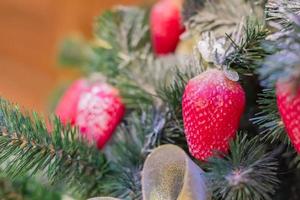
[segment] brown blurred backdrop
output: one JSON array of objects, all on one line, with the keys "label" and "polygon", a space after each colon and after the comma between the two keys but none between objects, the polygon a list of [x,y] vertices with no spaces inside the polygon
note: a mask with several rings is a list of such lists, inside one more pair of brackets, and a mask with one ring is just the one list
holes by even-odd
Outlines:
[{"label": "brown blurred backdrop", "polygon": [[19,104],[28,108],[43,112],[47,111],[47,103],[50,95],[62,80],[73,75],[68,71],[57,68],[56,56],[58,44],[63,38],[75,32],[82,33],[87,37],[91,37],[93,18],[106,9],[115,4],[142,4],[150,0],[0,0],[0,95]]}]

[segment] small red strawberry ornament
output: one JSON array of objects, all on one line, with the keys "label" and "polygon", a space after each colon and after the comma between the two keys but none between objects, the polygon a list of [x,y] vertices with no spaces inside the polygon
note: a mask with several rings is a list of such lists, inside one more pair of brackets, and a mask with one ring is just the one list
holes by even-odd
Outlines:
[{"label": "small red strawberry ornament", "polygon": [[211,157],[215,151],[226,153],[229,147],[229,142],[235,135],[238,128],[241,116],[245,106],[245,94],[243,89],[239,83],[228,79],[221,70],[215,69],[209,69],[189,81],[185,89],[182,101],[184,128],[190,152],[196,159],[204,161]]},{"label": "small red strawberry ornament", "polygon": [[125,107],[122,102],[119,94],[118,90],[107,84],[102,83],[100,84],[94,84],[85,92],[81,96],[78,104],[77,111],[76,123],[79,127],[84,136],[90,141],[97,141],[97,147],[101,149],[111,137],[115,129],[120,122],[123,116],[125,111]]},{"label": "small red strawberry ornament", "polygon": [[154,51],[157,55],[161,55],[170,53],[174,52],[179,41],[179,38],[184,29],[181,23],[180,5],[180,1],[176,0],[159,0],[153,7],[151,11],[150,17],[150,21],[151,37]]},{"label": "small red strawberry ornament", "polygon": [[115,129],[120,122],[125,112],[125,107],[123,104],[120,96],[118,90],[107,84],[106,83],[92,82],[82,79],[82,80],[77,81],[70,87],[62,98],[56,110],[56,113],[64,123],[68,122],[72,122],[72,125],[78,126],[83,136],[90,142],[95,142],[100,150],[105,145],[112,135]]},{"label": "small red strawberry ornament", "polygon": [[279,81],[276,85],[276,91],[277,103],[280,114],[286,130],[289,137],[297,152],[300,154],[300,87],[294,91],[292,87],[291,83],[288,83]]}]

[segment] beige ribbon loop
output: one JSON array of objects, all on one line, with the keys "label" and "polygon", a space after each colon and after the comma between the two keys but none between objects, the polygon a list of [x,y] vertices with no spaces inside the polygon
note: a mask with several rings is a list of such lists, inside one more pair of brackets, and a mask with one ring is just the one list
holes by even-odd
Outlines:
[{"label": "beige ribbon loop", "polygon": [[163,145],[154,150],[145,161],[144,168],[142,174],[142,178],[143,200],[205,200],[210,199],[210,196],[206,186],[205,179],[203,175],[204,171],[197,166],[186,154],[183,150],[178,147],[174,145]]}]

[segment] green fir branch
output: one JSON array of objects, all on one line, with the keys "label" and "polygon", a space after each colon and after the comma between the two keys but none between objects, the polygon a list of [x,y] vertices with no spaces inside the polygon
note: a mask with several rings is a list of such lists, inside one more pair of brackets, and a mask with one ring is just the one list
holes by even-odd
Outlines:
[{"label": "green fir branch", "polygon": [[259,106],[260,112],[257,113],[255,117],[250,120],[254,123],[258,125],[261,131],[260,132],[263,138],[272,143],[279,140],[285,143],[289,143],[289,140],[286,133],[285,134],[284,126],[279,113],[277,106],[276,98],[274,89],[264,89],[262,93],[260,95],[259,93],[259,98],[257,102]]},{"label": "green fir branch", "polygon": [[195,66],[190,65],[186,65],[186,66],[180,68],[178,67],[174,67],[173,72],[172,71],[173,76],[169,82],[165,82],[164,80],[161,81],[157,88],[157,93],[159,98],[169,106],[173,112],[182,114],[181,113],[181,106],[182,98],[184,91],[185,87],[189,80],[193,78],[202,72],[205,69],[195,67]]},{"label": "green fir branch", "polygon": [[125,104],[127,109],[138,109],[143,106],[153,105],[152,104],[154,99],[153,94],[149,93],[141,88],[136,82],[123,77],[124,76],[119,76],[114,79],[109,80],[109,82],[119,89],[122,97],[122,100]]},{"label": "green fir branch", "polygon": [[47,176],[51,184],[66,184],[66,186],[76,192],[79,196],[88,197],[99,195],[109,194],[111,189],[109,186],[109,178],[112,172],[105,156],[94,147],[88,147],[81,139],[76,129],[63,126],[58,119],[54,119],[48,126],[35,112],[31,115],[27,113],[22,113],[18,107],[0,99],[0,112],[2,116],[0,122],[0,159],[1,167],[8,176],[13,178],[28,175],[33,175],[40,173]]},{"label": "green fir branch", "polygon": [[[139,72],[144,69],[147,62],[148,57],[151,57],[151,53],[150,35],[148,23],[148,15],[145,10],[134,7],[118,7],[112,11],[108,11],[98,18],[95,24],[95,35],[96,39],[100,39],[106,41],[110,46],[109,52],[116,57],[118,62],[116,66],[119,70],[121,74],[126,76],[130,79],[135,79],[136,71]],[[98,56],[102,56],[99,53]]]},{"label": "green fir branch", "polygon": [[173,123],[176,123],[169,112],[157,108],[150,107],[146,108],[143,108],[141,112],[133,112],[125,118],[123,123],[119,127],[114,135],[110,145],[106,146],[106,155],[114,164],[118,172],[116,176],[117,180],[114,185],[115,191],[110,195],[125,199],[142,200],[141,187],[141,173],[143,166],[143,164],[148,154],[152,152],[157,147],[163,144],[167,144],[172,143],[187,149],[185,138],[181,127],[179,130]]},{"label": "green fir branch", "polygon": [[96,24],[95,29],[95,33],[96,37],[104,40],[110,44],[112,48],[116,50],[122,54],[128,55],[132,52],[138,51],[148,45],[149,37],[148,15],[146,11],[142,9],[135,7],[127,7],[121,6],[112,11],[108,11],[98,18]]},{"label": "green fir branch", "polygon": [[280,184],[277,175],[278,164],[273,155],[265,152],[265,146],[259,143],[258,137],[249,140],[246,135],[242,136],[238,135],[236,139],[230,143],[230,154],[221,158],[215,157],[208,161],[208,176],[213,194],[216,199],[229,200],[235,200],[239,199],[248,200],[271,200],[276,188]]},{"label": "green fir branch", "polygon": [[123,122],[119,127],[112,139],[111,144],[106,147],[106,153],[109,159],[113,162],[117,172],[116,178],[117,180],[115,186],[114,185],[115,191],[110,195],[124,199],[140,200],[142,199],[141,188],[141,173],[146,156],[151,152],[153,148],[157,147],[157,143],[153,144],[149,143],[152,133],[157,127],[158,120],[157,117],[158,112],[156,112],[153,108],[149,107],[144,109],[140,112],[133,112],[125,118]]},{"label": "green fir branch", "polygon": [[26,177],[20,178],[16,180],[11,180],[6,177],[0,175],[0,199],[3,200],[41,200],[39,199],[48,200],[61,200],[62,196],[61,191],[57,188],[49,188],[48,185],[44,185],[37,181],[31,178]]},{"label": "green fir branch", "polygon": [[145,110],[141,113],[133,112],[125,118],[123,123],[119,127],[117,131],[114,135],[112,140],[112,144],[106,147],[106,151],[107,155],[114,163],[116,167],[118,172],[117,177],[117,181],[116,190],[114,196],[124,199],[128,199],[137,200],[141,199],[141,173],[143,166],[144,161],[148,153],[144,151],[146,144],[147,135],[152,131],[153,127],[153,123],[152,112],[150,108]]},{"label": "green fir branch", "polygon": [[177,68],[176,75],[176,76],[171,84],[167,85],[166,83],[162,84],[161,85],[158,91],[158,93],[159,97],[171,107],[173,111],[181,112],[181,102],[185,87],[189,79],[186,78]]},{"label": "green fir branch", "polygon": [[226,57],[223,64],[228,66],[234,69],[243,74],[247,75],[255,73],[255,71],[260,64],[260,62],[269,54],[265,50],[261,45],[262,41],[264,41],[268,34],[268,31],[263,24],[262,24],[257,20],[249,18],[246,22],[245,26],[243,27],[243,31],[241,35],[237,38],[233,38],[232,36],[227,35],[227,36],[231,42],[231,47],[233,49]]},{"label": "green fir branch", "polygon": [[161,138],[161,144],[175,144],[188,152],[188,148],[187,143],[184,132],[184,128],[182,116],[177,114],[176,116],[173,112],[168,112],[167,114],[168,117],[165,123],[164,130],[164,131]]}]

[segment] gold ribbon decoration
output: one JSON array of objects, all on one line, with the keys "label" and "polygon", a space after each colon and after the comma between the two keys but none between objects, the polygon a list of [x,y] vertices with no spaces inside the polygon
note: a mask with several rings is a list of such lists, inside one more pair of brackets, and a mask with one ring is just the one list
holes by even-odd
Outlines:
[{"label": "gold ribbon decoration", "polygon": [[[182,149],[174,145],[167,144],[169,145],[163,145],[155,149],[146,159],[142,173],[142,186],[143,200],[208,200],[212,198],[207,187],[204,175],[204,171],[196,165]],[[102,198],[95,198],[89,200],[119,200],[114,198],[100,197]]]},{"label": "gold ribbon decoration", "polygon": [[146,200],[206,200],[211,199],[207,188],[206,183],[204,176],[204,171],[197,166],[182,149],[174,145],[163,145],[154,150],[148,157],[145,162],[142,174],[142,181],[143,199]]}]

